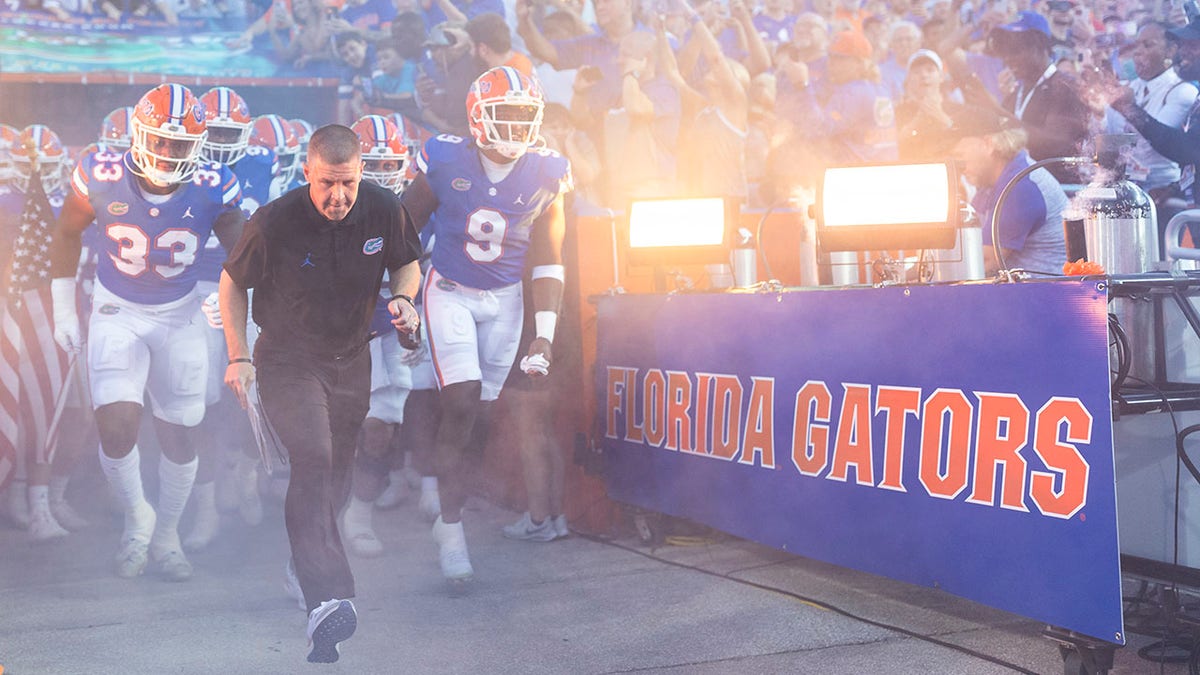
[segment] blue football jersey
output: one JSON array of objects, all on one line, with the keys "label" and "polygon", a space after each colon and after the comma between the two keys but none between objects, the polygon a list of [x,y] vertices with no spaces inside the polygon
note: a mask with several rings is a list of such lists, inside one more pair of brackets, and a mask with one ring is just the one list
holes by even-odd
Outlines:
[{"label": "blue football jersey", "polygon": [[[230,167],[237,178],[242,191],[241,208],[248,219],[262,205],[269,201],[271,184],[278,171],[278,161],[275,153],[272,149],[260,146],[249,146],[241,159]],[[197,280],[215,282],[219,280],[222,267],[228,253],[221,245],[215,234],[210,234],[203,251],[196,263]]]},{"label": "blue football jersey", "polygon": [[219,164],[202,164],[197,167],[190,181],[181,185],[162,203],[153,203],[146,198],[130,168],[133,164],[128,153],[124,155],[96,152],[81,159],[73,174],[72,185],[77,194],[89,201],[95,213],[95,225],[104,233],[98,263],[97,278],[108,290],[128,301],[145,304],[162,304],[182,298],[192,290],[197,280],[196,262],[218,216],[229,208],[238,208],[241,200],[238,180],[229,168]]},{"label": "blue football jersey", "polygon": [[425,175],[439,203],[426,227],[435,238],[431,265],[447,278],[467,286],[482,289],[491,289],[521,282],[534,222],[559,195],[572,189],[572,179],[568,160],[552,150],[541,148],[531,150],[517,160],[508,176],[494,185],[486,176],[473,141],[450,135],[440,135],[427,141],[418,158],[418,167]]}]

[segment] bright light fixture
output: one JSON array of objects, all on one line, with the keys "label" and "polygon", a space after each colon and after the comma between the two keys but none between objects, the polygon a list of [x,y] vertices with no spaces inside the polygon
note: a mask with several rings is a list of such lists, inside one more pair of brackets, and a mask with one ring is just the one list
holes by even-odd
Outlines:
[{"label": "bright light fixture", "polygon": [[956,179],[952,168],[946,163],[834,167],[825,170],[819,194],[818,227],[821,248],[827,251],[948,248],[953,246],[957,224],[956,211]]},{"label": "bright light fixture", "polygon": [[632,249],[684,246],[722,246],[725,238],[725,201],[721,198],[695,198],[691,199],[662,199],[633,201],[630,208],[629,243]]}]

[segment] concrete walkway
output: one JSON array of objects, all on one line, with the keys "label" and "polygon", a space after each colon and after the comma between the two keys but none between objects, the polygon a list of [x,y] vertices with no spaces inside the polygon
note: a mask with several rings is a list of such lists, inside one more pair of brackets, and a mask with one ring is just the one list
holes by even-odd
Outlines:
[{"label": "concrete walkway", "polygon": [[[0,661],[5,675],[96,673],[538,673],[954,673],[1064,672],[1056,647],[1040,636],[1041,624],[927,589],[838,568],[716,534],[650,550],[631,536],[610,539],[580,535],[547,544],[508,541],[499,528],[517,515],[476,500],[464,519],[477,576],[465,595],[453,596],[440,578],[428,524],[418,516],[413,499],[396,510],[376,513],[377,530],[388,547],[382,558],[353,560],[358,589],[359,628],[335,665],[306,664],[305,616],[282,591],[283,567],[288,556],[280,504],[268,501],[265,523],[253,528],[228,515],[221,535],[207,551],[191,556],[197,572],[191,581],[171,584],[150,574],[132,581],[115,578],[111,565],[121,525],[104,507],[99,479],[73,485],[71,499],[92,513],[93,526],[68,538],[44,544],[29,543],[25,532],[0,525]],[[1138,658],[1135,647],[1151,640],[1135,635],[1130,647],[1118,651],[1115,673],[1157,673],[1161,665]],[[1185,673],[1187,667],[1172,663],[1160,672]]]}]

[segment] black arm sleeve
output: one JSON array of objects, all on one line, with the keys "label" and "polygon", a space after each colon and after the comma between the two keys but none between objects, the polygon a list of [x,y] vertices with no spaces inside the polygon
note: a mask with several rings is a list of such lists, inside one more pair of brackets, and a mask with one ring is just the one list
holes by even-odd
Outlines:
[{"label": "black arm sleeve", "polygon": [[1162,124],[1143,109],[1135,106],[1131,97],[1122,97],[1112,103],[1112,107],[1124,117],[1150,144],[1153,149],[1165,157],[1180,164],[1200,164],[1200,120],[1195,109],[1189,113],[1189,132]]}]

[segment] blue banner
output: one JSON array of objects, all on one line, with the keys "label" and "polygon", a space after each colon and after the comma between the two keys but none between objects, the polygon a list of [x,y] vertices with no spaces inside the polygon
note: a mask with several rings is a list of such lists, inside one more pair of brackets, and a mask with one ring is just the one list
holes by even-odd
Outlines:
[{"label": "blue banner", "polygon": [[1065,280],[1029,283],[806,290],[776,294],[619,295],[600,299],[596,380],[610,497],[651,510],[690,519],[775,548],[950,593],[1111,642],[1124,644],[1114,482],[1106,294],[1096,281]]}]

